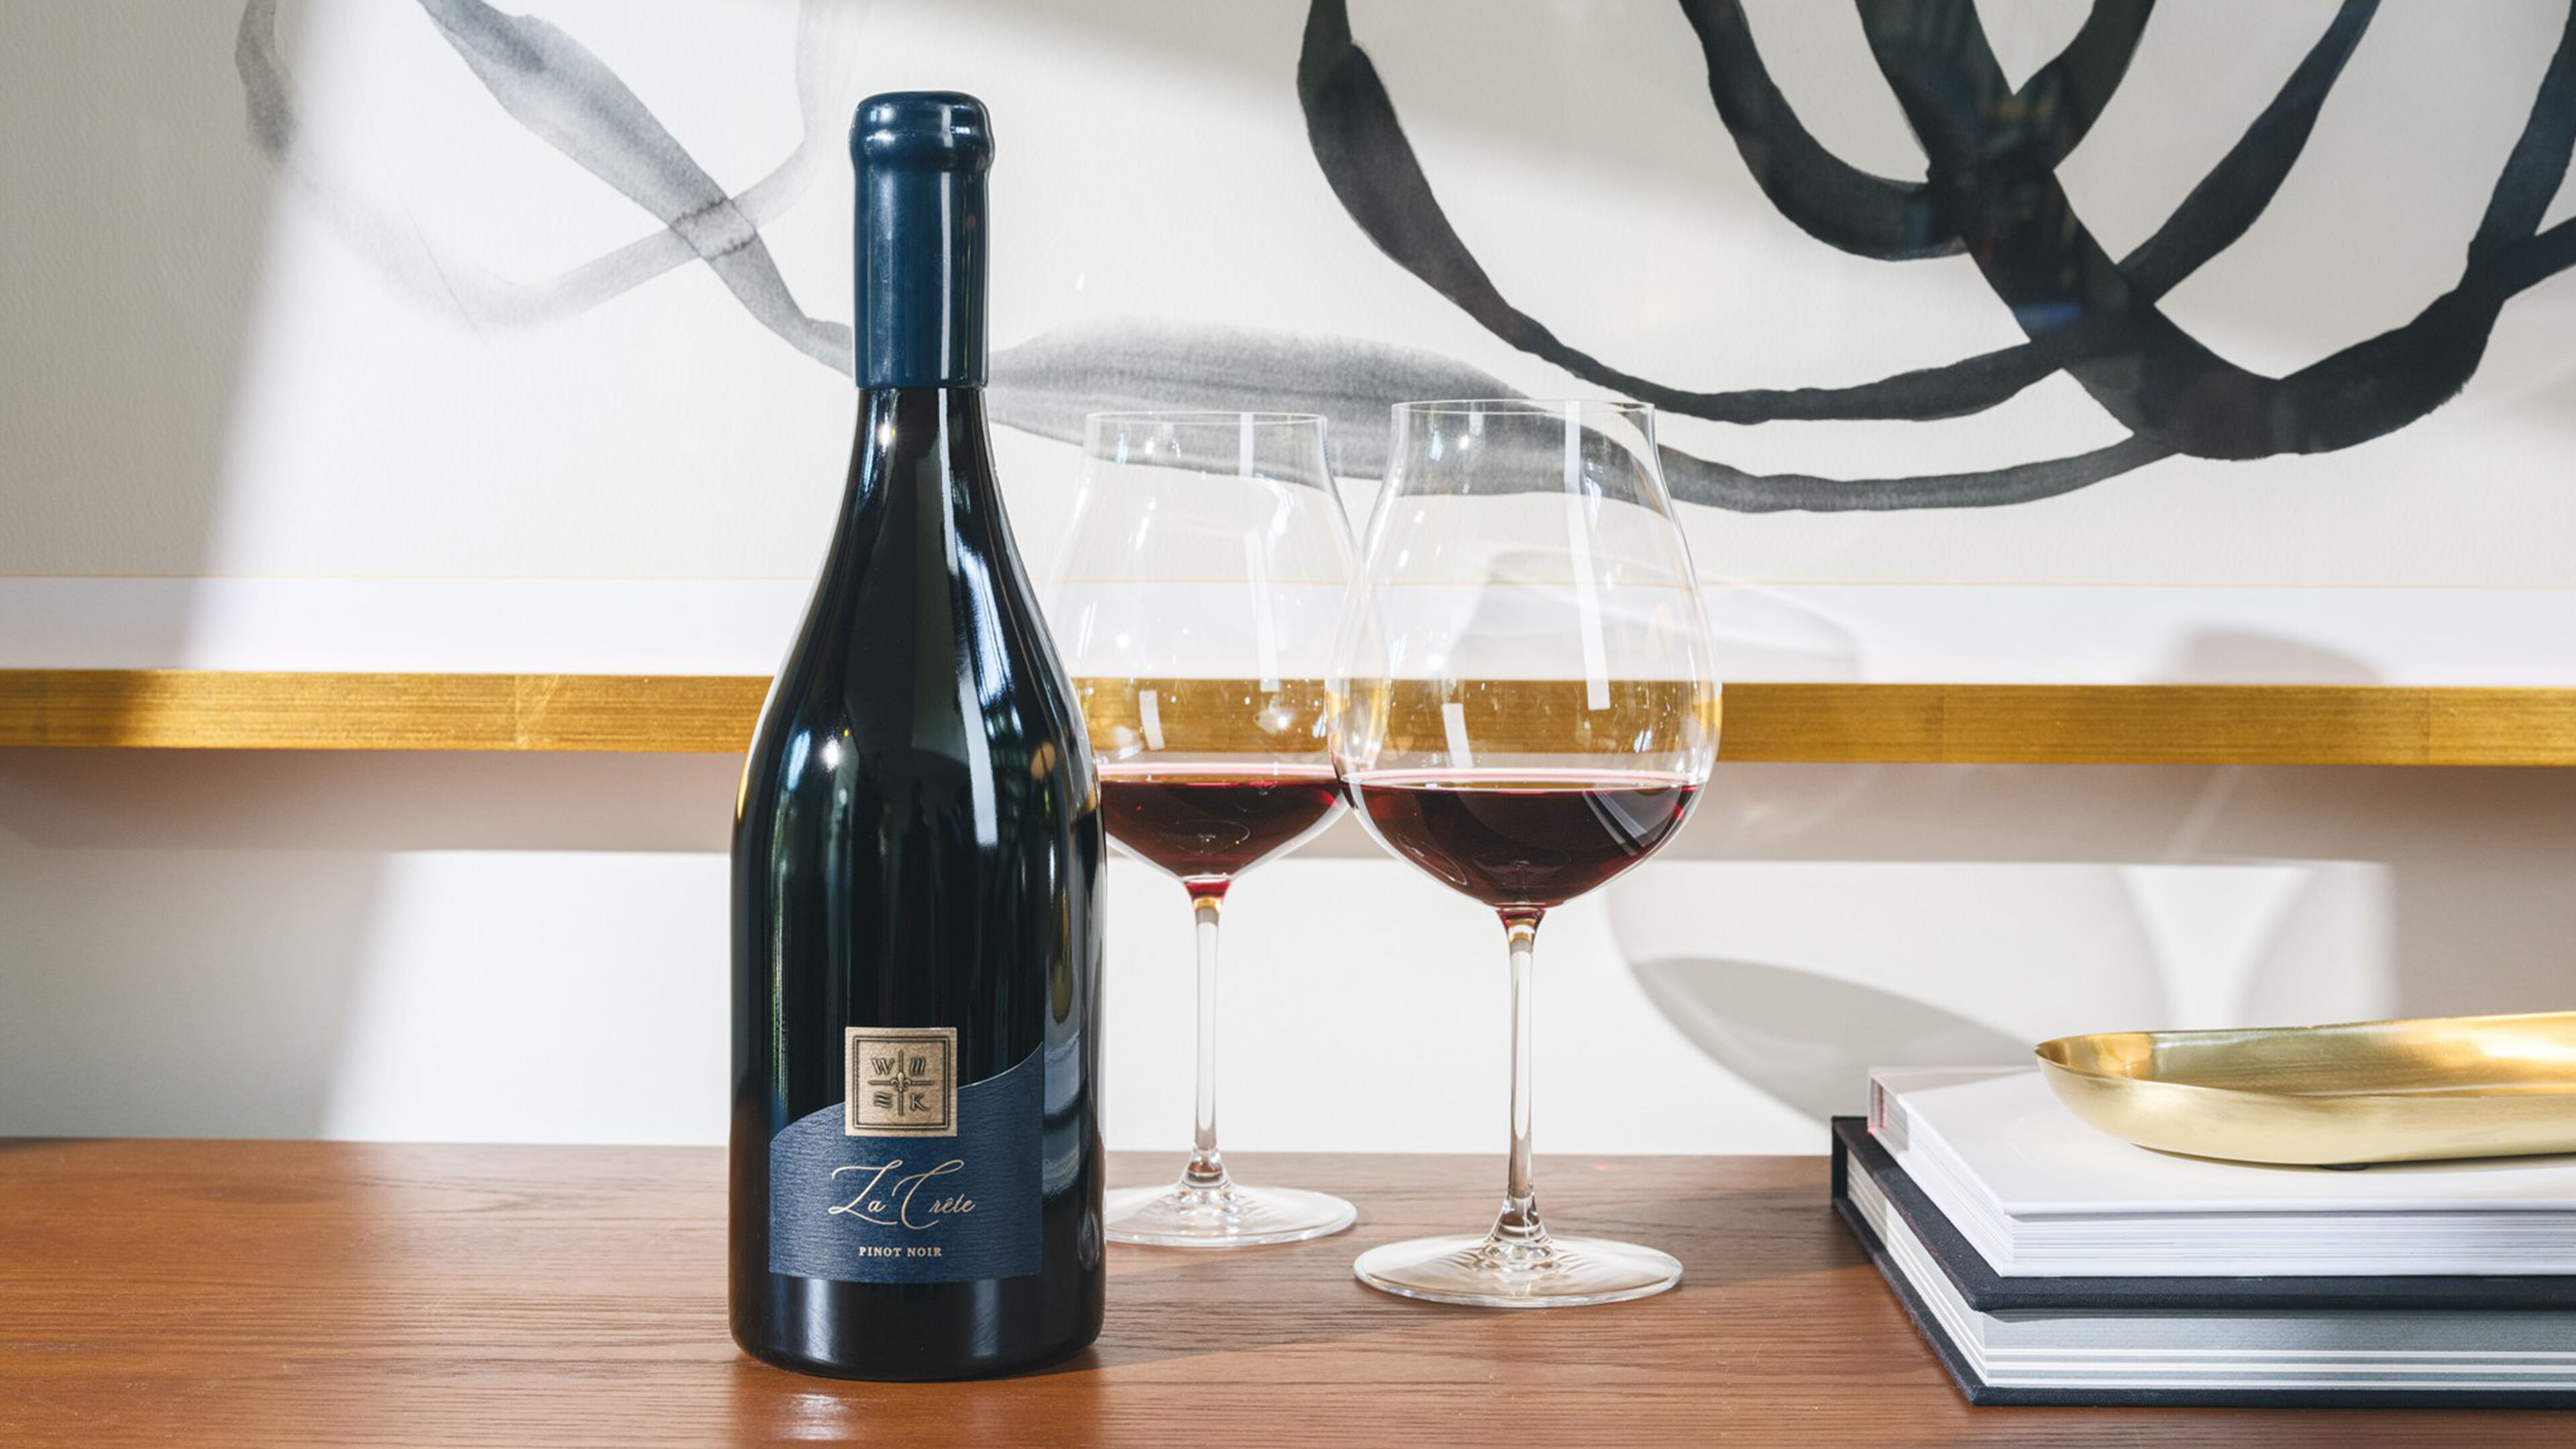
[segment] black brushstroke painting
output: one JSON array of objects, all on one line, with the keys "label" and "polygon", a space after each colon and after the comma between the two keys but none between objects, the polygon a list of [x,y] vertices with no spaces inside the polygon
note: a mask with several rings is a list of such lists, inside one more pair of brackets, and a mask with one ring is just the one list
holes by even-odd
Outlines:
[{"label": "black brushstroke painting", "polygon": [[[1851,387],[1691,391],[1653,381],[1578,350],[1506,298],[1447,218],[1382,79],[1351,31],[1347,0],[1311,0],[1293,79],[1313,157],[1345,212],[1385,255],[1507,344],[1578,378],[1684,416],[1737,423],[1795,420],[1936,420],[1983,413],[2050,376],[2066,374],[2128,435],[2092,452],[1957,474],[1848,479],[1751,472],[1667,447],[1663,454],[1675,499],[1739,512],[1985,508],[2059,495],[2175,455],[2232,461],[2343,449],[2411,424],[2456,396],[2476,370],[2503,306],[2517,293],[2576,264],[2576,221],[2537,227],[2576,146],[2576,10],[2574,6],[2453,286],[2404,324],[2277,379],[2232,365],[2159,310],[2160,298],[2247,232],[2289,176],[2379,0],[2347,0],[2275,96],[2153,236],[2118,260],[2104,252],[2057,180],[2057,170],[2114,98],[2153,14],[2153,0],[2097,0],[2066,47],[2016,88],[1997,64],[1972,0],[1857,0],[1871,55],[1928,159],[1921,183],[1877,176],[1838,159],[1809,133],[1764,63],[1739,0],[1677,0],[1701,53],[1716,119],[1770,205],[1822,245],[1888,264],[1966,254],[2025,336],[2020,344]],[[417,0],[439,33],[507,115],[653,216],[662,230],[543,283],[519,283],[441,256],[344,181],[302,163],[291,86],[274,44],[275,0],[247,0],[236,51],[254,139],[388,276],[480,325],[528,325],[582,312],[678,265],[708,265],[752,319],[812,360],[848,373],[849,327],[805,313],[761,238],[762,224],[792,198],[828,110],[809,51],[820,0],[805,0],[797,77],[809,132],[794,158],[737,195],[719,185],[604,61],[559,27],[476,0]],[[1334,421],[1336,471],[1359,477],[1382,465],[1384,407],[1405,398],[1512,393],[1489,374],[1436,354],[1360,340],[1133,322],[1069,329],[993,355],[993,415],[1003,425],[1070,441],[1090,409],[1155,405],[1321,410]]]},{"label": "black brushstroke painting", "polygon": [[560,29],[536,17],[506,15],[480,0],[419,0],[441,33],[505,111],[535,135],[655,216],[722,280],[743,308],[763,325],[827,366],[849,367],[853,334],[849,325],[816,321],[798,307],[758,231],[733,200],[604,62]]},{"label": "black brushstroke painting", "polygon": [[2062,371],[2131,432],[2126,442],[2084,455],[1938,479],[1748,478],[1740,497],[1696,499],[1748,510],[1980,506],[2025,501],[2082,486],[2174,454],[2233,460],[2344,449],[2412,423],[2456,395],[2473,373],[2505,300],[2576,261],[2576,221],[2535,232],[2576,144],[2576,7],[2572,9],[2521,136],[2499,178],[2457,284],[2408,323],[2276,380],[2230,365],[2164,315],[2155,300],[2250,227],[2288,175],[2334,82],[2376,9],[2375,0],[2349,0],[2274,100],[2161,229],[2126,260],[2110,259],[2083,224],[2054,174],[2114,96],[2151,14],[2152,0],[2098,0],[2067,48],[2016,89],[2001,74],[1972,0],[1858,0],[1870,50],[1929,160],[1921,185],[1872,176],[1835,159],[1807,134],[1759,59],[1739,0],[1680,0],[1700,41],[1718,114],[1763,193],[1790,220],[1828,246],[1887,262],[1966,251],[2029,340],[2019,346],[1838,391],[1690,393],[1624,372],[1573,349],[1501,296],[1448,222],[1403,132],[1391,97],[1351,35],[1346,0],[1312,0],[1297,80],[1315,157],[1345,208],[1382,251],[1500,338],[1577,376],[1684,415],[1738,422],[1820,417],[1930,420],[1975,412]]},{"label": "black brushstroke painting", "polygon": [[473,327],[529,327],[580,314],[693,260],[713,269],[750,316],[807,356],[846,375],[853,371],[849,325],[810,318],[795,302],[757,230],[794,200],[808,171],[825,159],[840,165],[847,106],[830,89],[816,5],[809,0],[800,18],[796,75],[805,133],[794,155],[737,195],[721,188],[599,58],[557,27],[532,18],[507,15],[478,0],[421,0],[422,10],[504,110],[560,152],[649,211],[663,228],[547,280],[530,283],[501,276],[466,259],[437,252],[410,217],[298,146],[300,123],[293,87],[276,41],[277,0],[248,0],[237,32],[235,61],[244,89],[253,145],[283,168],[301,193],[380,273],[428,305],[452,309]]}]

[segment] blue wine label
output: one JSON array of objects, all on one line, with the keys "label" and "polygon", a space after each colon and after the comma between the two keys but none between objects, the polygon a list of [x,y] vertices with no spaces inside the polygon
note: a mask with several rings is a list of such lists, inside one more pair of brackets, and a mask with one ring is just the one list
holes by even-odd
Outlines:
[{"label": "blue wine label", "polygon": [[774,1137],[770,1155],[770,1270],[775,1273],[855,1282],[926,1283],[1023,1276],[1041,1270],[1042,1135],[1046,1074],[1041,1050],[998,1076],[960,1086],[953,1028],[853,1028],[847,1033],[846,1100],[796,1120]]}]

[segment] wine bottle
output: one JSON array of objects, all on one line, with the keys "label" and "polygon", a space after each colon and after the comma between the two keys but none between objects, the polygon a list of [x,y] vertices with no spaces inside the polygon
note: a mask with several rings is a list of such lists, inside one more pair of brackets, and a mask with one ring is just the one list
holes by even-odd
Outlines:
[{"label": "wine bottle", "polygon": [[870,1379],[957,1378],[1001,1373],[1067,1356],[1097,1337],[1103,1311],[1102,1157],[1097,1088],[1102,833],[1095,778],[1079,714],[1011,537],[993,474],[984,407],[989,120],[979,101],[957,94],[897,92],[864,101],[855,119],[858,427],[840,521],[801,631],[765,705],[740,790],[733,845],[734,1105],[731,1127],[730,1325],[744,1350],[801,1372]]}]

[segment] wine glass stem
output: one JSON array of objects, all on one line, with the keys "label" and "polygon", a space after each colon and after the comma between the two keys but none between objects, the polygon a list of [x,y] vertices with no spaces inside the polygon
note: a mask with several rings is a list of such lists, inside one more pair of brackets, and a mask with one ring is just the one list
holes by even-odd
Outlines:
[{"label": "wine glass stem", "polygon": [[1534,936],[1544,913],[1540,908],[1514,907],[1500,911],[1507,932],[1511,972],[1511,1140],[1505,1199],[1491,1236],[1498,1244],[1543,1244],[1547,1235],[1535,1204],[1531,1156],[1531,1063],[1533,1004]]},{"label": "wine glass stem", "polygon": [[1229,1180],[1217,1145],[1215,1084],[1218,952],[1221,905],[1229,881],[1189,881],[1196,924],[1197,973],[1196,1086],[1194,1147],[1183,1177],[1184,1188],[1210,1190],[1229,1187]]}]

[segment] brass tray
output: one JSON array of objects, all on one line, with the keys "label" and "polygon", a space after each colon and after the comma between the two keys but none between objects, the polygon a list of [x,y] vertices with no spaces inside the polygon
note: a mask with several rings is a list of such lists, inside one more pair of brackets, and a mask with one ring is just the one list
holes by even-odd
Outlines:
[{"label": "brass tray", "polygon": [[2301,1027],[2070,1036],[2034,1048],[2044,1076],[2060,1100],[2089,1125],[2142,1146],[2189,1155],[2269,1164],[2339,1165],[2576,1151],[2576,1011],[2519,1015],[2440,1018]]}]

